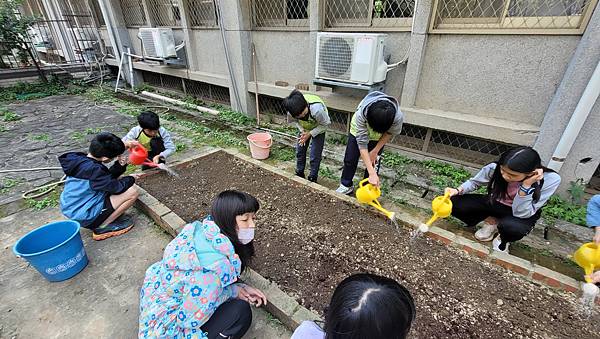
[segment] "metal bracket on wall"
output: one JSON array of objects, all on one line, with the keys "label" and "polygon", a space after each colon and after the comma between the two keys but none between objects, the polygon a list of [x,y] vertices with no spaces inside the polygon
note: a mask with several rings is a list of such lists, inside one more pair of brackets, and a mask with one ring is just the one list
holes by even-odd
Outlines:
[{"label": "metal bracket on wall", "polygon": [[384,87],[384,83],[383,82],[370,85],[358,84],[348,83],[336,81],[320,79],[313,79],[313,84],[332,88],[340,87],[356,89],[361,90],[365,90],[369,92],[378,91],[383,91]]}]

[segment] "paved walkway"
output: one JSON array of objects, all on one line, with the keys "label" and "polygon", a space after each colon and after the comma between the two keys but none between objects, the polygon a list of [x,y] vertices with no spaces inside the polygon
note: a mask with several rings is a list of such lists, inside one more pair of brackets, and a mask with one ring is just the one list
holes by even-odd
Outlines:
[{"label": "paved walkway", "polygon": [[[99,242],[93,241],[89,231],[82,229],[81,233],[90,263],[80,274],[67,281],[55,283],[48,282],[23,260],[15,257],[12,252],[12,247],[19,237],[38,226],[51,221],[64,219],[56,207],[40,211],[25,210],[0,219],[0,244],[2,251],[0,255],[0,322],[0,338],[136,338],[138,325],[139,291],[147,267],[161,258],[164,248],[172,238],[142,214],[135,211],[136,225],[128,234]],[[253,339],[289,338],[291,334],[271,316],[259,309],[255,310],[253,326],[244,338]]]},{"label": "paved walkway", "polygon": [[[123,236],[99,242],[92,241],[88,230],[81,231],[90,263],[79,275],[65,282],[49,283],[24,261],[12,255],[12,247],[17,239],[29,231],[48,222],[64,219],[57,208],[48,208],[40,211],[28,209],[0,218],[0,338],[136,338],[138,324],[139,290],[147,267],[159,259],[171,238],[145,216],[135,211],[136,225],[132,231]],[[0,139],[0,169],[44,167],[58,167],[57,156],[68,151],[86,151],[91,138],[101,130],[123,135],[136,123],[133,117],[119,113],[107,107],[101,107],[79,96],[55,96],[42,99],[9,105],[9,109],[20,115],[22,119],[10,123]],[[0,174],[0,205],[19,196],[22,191],[61,178],[62,170],[20,173]],[[245,339],[264,338],[268,339],[289,338],[291,334],[269,314],[260,309],[254,311],[254,324]],[[19,184],[9,189],[1,187],[7,178],[21,180]],[[173,158],[186,157],[197,151],[189,147],[185,152],[176,154]]]}]

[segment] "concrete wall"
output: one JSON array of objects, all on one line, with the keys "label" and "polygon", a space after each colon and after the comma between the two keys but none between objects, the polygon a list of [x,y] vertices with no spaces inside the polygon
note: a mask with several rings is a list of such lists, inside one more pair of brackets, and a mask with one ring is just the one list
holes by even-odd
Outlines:
[{"label": "concrete wall", "polygon": [[192,45],[189,47],[191,55],[196,61],[196,68],[194,70],[209,73],[224,74],[228,74],[226,61],[224,55],[222,38],[219,30],[215,29],[200,29],[198,30],[190,30],[190,36]]},{"label": "concrete wall", "polygon": [[[390,63],[398,62],[409,52],[408,62],[389,72],[386,82],[386,92],[400,99],[408,123],[508,143],[535,144],[547,162],[586,84],[585,75],[589,76],[599,57],[600,52],[600,10],[596,8],[584,37],[579,35],[489,34],[430,34],[429,29],[433,0],[419,0],[414,21],[413,33],[387,31],[386,52],[391,55]],[[251,30],[250,0],[222,1],[223,9],[222,16],[229,47],[235,84],[231,84],[220,29],[175,29],[176,41],[187,41],[190,70],[172,70],[167,67],[144,67],[164,73],[196,77],[195,80],[229,86],[233,108],[254,115],[253,84],[251,47],[254,42],[257,55],[257,77],[262,86],[259,93],[283,97],[291,88],[274,87],[275,81],[284,81],[293,86],[299,83],[311,84],[314,77],[316,39],[318,32],[323,30],[322,10],[323,0],[310,0],[309,26],[307,30]],[[597,104],[565,164],[563,176],[566,183],[576,177],[589,178],[600,160],[600,152],[596,146],[600,140],[600,112]],[[330,100],[332,108],[352,111],[365,91],[334,89],[333,93],[324,91],[319,93]],[[117,29],[128,37],[119,43],[132,45],[136,53],[140,53],[140,45],[136,29],[125,29],[118,13],[113,13],[118,25]],[[577,162],[588,155],[594,160],[582,167]],[[114,7],[118,0],[102,0]],[[239,99],[235,99],[232,85],[237,88]]]},{"label": "concrete wall", "polygon": [[570,59],[580,39],[580,36],[503,35],[447,35],[430,35],[427,41],[421,78],[418,88],[416,106],[420,108],[430,108],[471,114],[477,116],[496,118],[539,126]]},{"label": "concrete wall", "polygon": [[[311,45],[310,33],[307,31],[303,32],[283,31],[252,31],[252,38],[255,45],[257,56],[257,77],[259,81],[272,84],[276,81],[284,81],[293,86],[299,83],[313,84],[315,65],[314,49]],[[409,44],[410,33],[389,33],[386,42],[386,53],[391,54],[390,63],[398,61],[404,57]],[[386,90],[389,94],[399,98],[401,93],[404,80],[405,66],[401,65],[396,69],[389,72],[386,81]]]}]

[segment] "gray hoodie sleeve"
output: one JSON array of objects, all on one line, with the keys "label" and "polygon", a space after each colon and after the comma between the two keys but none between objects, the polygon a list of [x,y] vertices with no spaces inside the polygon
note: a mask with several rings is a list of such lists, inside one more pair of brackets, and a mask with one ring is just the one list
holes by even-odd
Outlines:
[{"label": "gray hoodie sleeve", "polygon": [[176,148],[171,138],[171,137],[170,133],[165,129],[166,128],[160,127],[159,132],[161,137],[162,137],[165,149],[164,151],[159,154],[165,158],[167,158],[168,157],[175,152]]},{"label": "gray hoodie sleeve", "polygon": [[522,196],[518,194],[515,197],[512,204],[513,216],[520,218],[528,218],[536,214],[539,209],[543,207],[548,200],[554,193],[560,184],[561,180],[560,176],[556,173],[552,172],[544,172],[544,182],[540,194],[539,200],[536,202],[533,201],[533,194]]},{"label": "gray hoodie sleeve", "polygon": [[459,186],[462,188],[462,194],[467,194],[476,190],[480,187],[487,184],[491,179],[496,167],[496,163],[490,163],[482,168],[476,175]]},{"label": "gray hoodie sleeve", "polygon": [[143,129],[139,126],[135,126],[127,133],[125,137],[122,138],[123,143],[124,142],[132,140],[136,140],[142,130]]},{"label": "gray hoodie sleeve", "polygon": [[320,104],[315,104],[310,107],[315,107],[314,113],[311,109],[311,116],[318,122],[318,126],[311,130],[310,133],[312,137],[316,136],[320,134],[325,131],[327,127],[331,124],[331,121],[328,113],[324,105]]}]

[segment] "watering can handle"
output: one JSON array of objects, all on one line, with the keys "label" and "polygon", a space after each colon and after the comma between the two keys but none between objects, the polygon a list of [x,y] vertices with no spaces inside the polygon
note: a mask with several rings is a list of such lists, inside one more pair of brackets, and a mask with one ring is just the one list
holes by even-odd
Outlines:
[{"label": "watering can handle", "polygon": [[368,178],[366,178],[364,179],[359,182],[359,187],[363,187],[365,184],[366,183],[368,182]]},{"label": "watering can handle", "polygon": [[450,197],[450,192],[446,192],[444,195],[444,200],[448,200]]},{"label": "watering can handle", "polygon": [[269,140],[269,144],[266,146],[259,145],[254,141],[250,139],[247,140],[255,146],[259,148],[266,149],[271,147],[273,143],[273,140],[271,139]]}]

